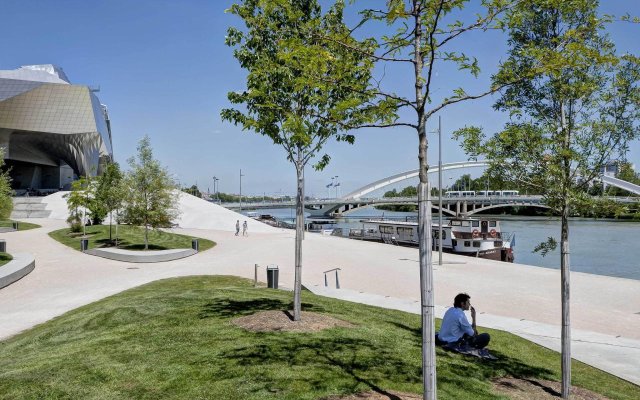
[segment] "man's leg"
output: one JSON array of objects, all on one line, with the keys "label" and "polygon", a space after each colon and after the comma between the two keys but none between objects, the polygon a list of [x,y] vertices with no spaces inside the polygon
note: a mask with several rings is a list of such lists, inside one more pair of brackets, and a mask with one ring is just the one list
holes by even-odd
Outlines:
[{"label": "man's leg", "polygon": [[490,335],[487,333],[483,333],[481,334],[475,335],[470,339],[469,344],[473,347],[477,349],[481,349],[486,347],[489,344],[490,340]]}]

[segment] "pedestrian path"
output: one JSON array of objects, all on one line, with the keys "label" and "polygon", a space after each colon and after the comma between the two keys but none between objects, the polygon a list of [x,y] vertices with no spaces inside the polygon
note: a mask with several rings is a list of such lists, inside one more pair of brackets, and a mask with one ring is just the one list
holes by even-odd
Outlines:
[{"label": "pedestrian path", "polygon": [[[598,333],[572,329],[572,358],[634,383],[640,385],[640,341]],[[510,318],[479,312],[477,319],[480,326],[501,330],[509,332],[555,351],[560,351],[560,327],[552,325],[521,319]],[[347,301],[403,311],[415,314],[420,314],[420,301],[415,301],[344,289],[334,289],[319,285],[305,287],[315,294]],[[441,319],[448,307],[436,305],[434,311],[436,317]]]}]

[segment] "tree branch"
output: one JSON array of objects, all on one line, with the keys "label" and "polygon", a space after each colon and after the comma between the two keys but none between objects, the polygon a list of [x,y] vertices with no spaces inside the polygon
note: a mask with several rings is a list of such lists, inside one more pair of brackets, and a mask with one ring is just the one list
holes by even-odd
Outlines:
[{"label": "tree branch", "polygon": [[[438,9],[434,17],[433,25],[429,34],[430,57],[427,76],[427,80],[425,86],[426,90],[425,95],[422,100],[422,104],[417,104],[419,110],[423,113],[425,106],[426,102],[430,95],[431,81],[432,80],[433,68],[435,61],[435,53],[436,47],[434,43],[434,38],[435,32],[437,28],[439,19],[442,12],[443,8],[444,1],[441,0],[439,4]],[[417,48],[416,51],[420,51]]]},{"label": "tree branch", "polygon": [[482,26],[490,23],[494,21],[497,16],[514,7],[522,0],[517,0],[497,10],[496,12],[479,19],[475,23],[456,29],[454,29],[448,32],[440,32],[437,34],[441,34],[452,33],[446,37],[439,43],[438,47],[441,47],[447,43],[463,33],[480,28],[485,30],[489,28],[487,28]]}]

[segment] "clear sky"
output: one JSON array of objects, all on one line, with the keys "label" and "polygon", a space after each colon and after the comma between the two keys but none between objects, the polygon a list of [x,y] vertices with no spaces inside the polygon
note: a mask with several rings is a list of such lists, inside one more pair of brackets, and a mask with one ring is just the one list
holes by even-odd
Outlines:
[{"label": "clear sky", "polygon": [[[150,136],[155,155],[184,185],[198,184],[202,190],[213,189],[213,176],[219,177],[219,191],[233,193],[239,192],[239,173],[242,168],[242,194],[267,195],[292,194],[296,191],[294,167],[286,159],[284,150],[265,137],[247,132],[220,120],[220,110],[228,106],[226,92],[243,89],[245,74],[224,44],[227,26],[240,24],[239,19],[224,12],[234,1],[228,0],[50,0],[0,0],[0,69],[7,70],[30,64],[55,64],[61,66],[73,83],[100,86],[99,98],[109,109],[112,122],[114,157],[124,167],[128,158],[135,154],[137,141],[146,133]],[[329,193],[325,186],[336,176],[343,194],[383,177],[417,168],[417,138],[414,131],[407,128],[357,130],[355,145],[332,143],[325,147],[332,159],[328,167],[319,173],[309,168],[306,174],[308,195],[326,197]],[[497,32],[467,36],[457,45],[478,57],[483,73],[479,79],[473,79],[444,65],[438,68],[434,84],[435,96],[446,96],[452,88],[463,85],[472,93],[486,87],[491,73],[506,50],[505,38]],[[495,99],[488,98],[451,107],[441,113],[443,129],[443,162],[464,161],[466,157],[457,143],[449,139],[451,131],[466,125],[481,125],[489,132],[500,129],[506,118],[490,108]],[[609,32],[620,50],[640,55],[639,26],[619,22]],[[411,70],[387,69],[384,84],[400,94],[412,90]],[[604,12],[620,15],[626,11],[633,15],[640,15],[640,1],[607,0],[602,2]],[[437,165],[437,136],[431,135],[429,161]],[[634,142],[628,159],[640,166],[640,144]],[[437,129],[437,118],[429,123],[429,130]],[[453,175],[445,175],[444,185],[448,185]],[[371,0],[366,4],[385,3]]]}]

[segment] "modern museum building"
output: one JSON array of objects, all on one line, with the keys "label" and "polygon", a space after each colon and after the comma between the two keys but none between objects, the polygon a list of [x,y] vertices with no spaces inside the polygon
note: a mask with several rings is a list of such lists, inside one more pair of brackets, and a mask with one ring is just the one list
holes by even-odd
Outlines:
[{"label": "modern museum building", "polygon": [[50,191],[69,188],[71,182],[81,176],[101,174],[104,164],[112,159],[112,144],[110,123],[106,106],[102,105],[96,95],[97,90],[89,86],[71,84],[61,68],[53,65],[31,65],[12,70],[0,70],[0,147],[4,154],[5,167],[10,169],[13,189],[18,193],[28,190]]}]

